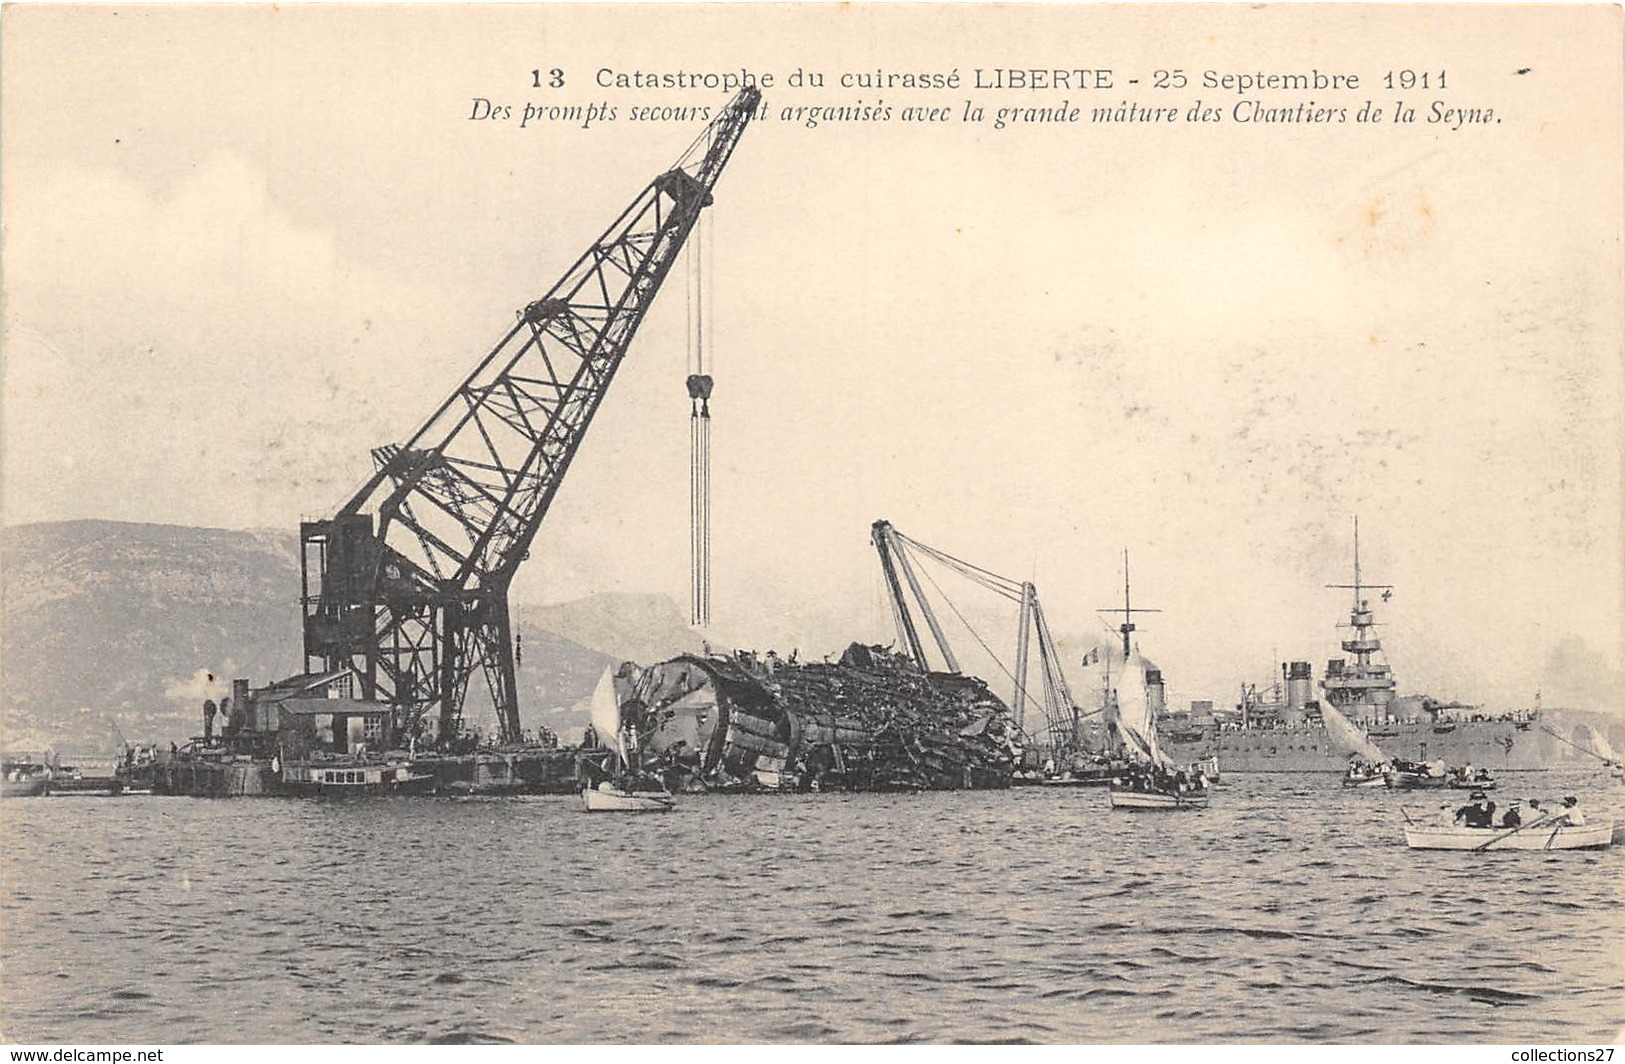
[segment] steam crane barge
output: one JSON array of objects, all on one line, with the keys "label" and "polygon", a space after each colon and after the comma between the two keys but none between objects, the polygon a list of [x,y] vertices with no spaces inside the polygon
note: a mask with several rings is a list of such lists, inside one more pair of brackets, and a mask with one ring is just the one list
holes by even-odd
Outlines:
[{"label": "steam crane barge", "polygon": [[[221,737],[214,737],[211,714],[203,738],[188,746],[192,761],[254,765],[208,785],[214,792],[243,793],[280,788],[287,754],[335,763],[394,750],[404,761],[427,749],[446,755],[464,750],[463,714],[473,676],[484,675],[502,745],[522,740],[508,591],[649,308],[689,239],[760,100],[759,89],[747,87],[710,123],[675,165],[656,176],[544,295],[527,303],[492,349],[404,444],[376,448],[373,474],[334,516],[300,525],[305,675],[250,693],[242,683],[223,712]],[[508,781],[519,784],[507,758]]]}]

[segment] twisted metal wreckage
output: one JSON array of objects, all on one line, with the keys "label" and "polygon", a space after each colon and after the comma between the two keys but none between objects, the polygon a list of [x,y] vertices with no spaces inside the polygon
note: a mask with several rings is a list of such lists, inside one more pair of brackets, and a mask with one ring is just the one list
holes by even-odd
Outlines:
[{"label": "twisted metal wreckage", "polygon": [[[1058,656],[1033,585],[1005,579],[904,536],[884,520],[871,528],[899,637],[899,650],[853,642],[835,663],[787,661],[775,654],[685,655],[646,667],[625,662],[615,680],[615,699],[639,736],[644,761],[664,766],[671,785],[692,789],[798,789],[903,790],[1009,787],[1031,738],[1025,730],[1027,704],[1037,703],[1049,734],[1041,744],[1063,755],[1090,745],[1083,718],[1060,671]],[[926,595],[920,578],[943,590],[918,566],[927,558],[1021,606],[1015,669],[1005,671],[1014,684],[1012,701],[1006,704],[980,679],[964,674]],[[1043,684],[1036,695],[1027,688],[1028,651],[1037,648]],[[921,632],[928,630],[944,669],[933,670]]]},{"label": "twisted metal wreckage", "polygon": [[692,790],[769,789],[911,790],[1009,787],[1016,753],[1006,706],[977,677],[921,671],[908,657],[880,647],[852,643],[837,662],[800,663],[741,651],[730,657],[682,656],[644,668],[623,663],[614,685],[624,713],[639,719],[645,754],[665,764],[679,786]]}]

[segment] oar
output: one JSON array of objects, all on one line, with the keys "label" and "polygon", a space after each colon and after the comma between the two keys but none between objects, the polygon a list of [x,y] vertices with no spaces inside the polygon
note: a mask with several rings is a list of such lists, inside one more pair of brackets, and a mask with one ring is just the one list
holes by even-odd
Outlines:
[{"label": "oar", "polygon": [[1414,826],[1415,821],[1411,816],[1405,806],[1401,805],[1401,811],[1407,824]]},{"label": "oar", "polygon": [[1527,829],[1549,821],[1551,817],[1543,816],[1538,819],[1510,830],[1473,848],[1473,852],[1483,851],[1494,844]]}]

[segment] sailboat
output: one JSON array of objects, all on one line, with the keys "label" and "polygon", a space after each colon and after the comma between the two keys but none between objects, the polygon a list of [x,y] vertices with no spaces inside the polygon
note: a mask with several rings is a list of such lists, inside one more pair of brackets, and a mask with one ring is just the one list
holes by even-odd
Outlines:
[{"label": "sailboat", "polygon": [[1349,763],[1342,786],[1365,788],[1387,786],[1386,772],[1389,762],[1387,755],[1344,715],[1331,704],[1327,703],[1321,706],[1322,723],[1331,741],[1350,755]]},{"label": "sailboat", "polygon": [[1128,554],[1125,550],[1124,619],[1118,630],[1121,634],[1124,665],[1114,697],[1109,698],[1106,707],[1107,730],[1112,744],[1131,764],[1129,770],[1111,781],[1108,793],[1111,808],[1148,809],[1205,808],[1208,803],[1208,781],[1199,767],[1179,767],[1163,752],[1158,741],[1154,710],[1147,682],[1147,668],[1137,646],[1132,644],[1131,634],[1135,629],[1129,595]]},{"label": "sailboat", "polygon": [[1176,766],[1160,748],[1145,681],[1145,664],[1136,647],[1128,654],[1115,698],[1108,706],[1108,729],[1134,765],[1132,769],[1112,782],[1109,789],[1109,800],[1111,808],[1144,809],[1205,808],[1208,802],[1207,778],[1198,770],[1192,771]]},{"label": "sailboat", "polygon": [[1625,780],[1625,764],[1614,751],[1605,736],[1600,732],[1592,730],[1590,737],[1595,749],[1576,742],[1550,727],[1542,724],[1542,731],[1573,748],[1600,760],[1613,778]]},{"label": "sailboat", "polygon": [[634,757],[639,749],[635,725],[623,719],[615,692],[613,672],[607,667],[592,697],[591,712],[593,728],[602,736],[613,736],[615,764],[608,777],[595,786],[587,785],[583,791],[584,810],[588,812],[663,812],[672,810],[675,803],[673,796],[657,778],[635,770]]}]

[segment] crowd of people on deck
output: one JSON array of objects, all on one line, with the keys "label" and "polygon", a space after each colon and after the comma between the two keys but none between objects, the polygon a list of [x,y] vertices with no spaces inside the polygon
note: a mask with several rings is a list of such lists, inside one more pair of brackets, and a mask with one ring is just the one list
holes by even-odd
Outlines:
[{"label": "crowd of people on deck", "polygon": [[1497,806],[1484,791],[1475,791],[1470,795],[1469,802],[1456,810],[1453,819],[1455,825],[1479,829],[1515,830],[1541,823],[1556,827],[1581,826],[1587,823],[1575,796],[1565,796],[1560,803],[1550,802],[1543,804],[1540,799],[1530,799],[1527,824],[1519,801],[1512,800],[1497,819]]}]

